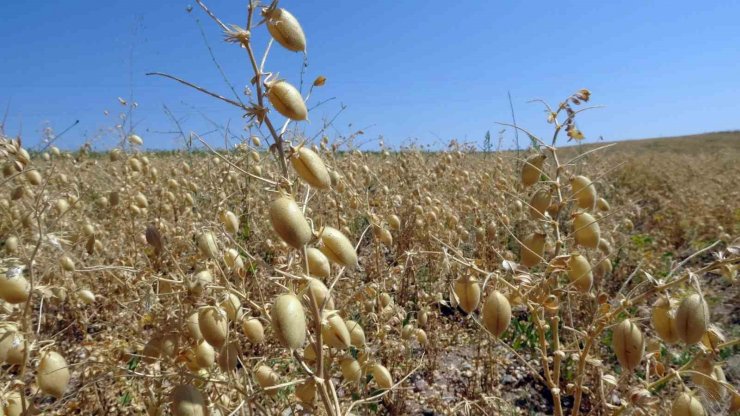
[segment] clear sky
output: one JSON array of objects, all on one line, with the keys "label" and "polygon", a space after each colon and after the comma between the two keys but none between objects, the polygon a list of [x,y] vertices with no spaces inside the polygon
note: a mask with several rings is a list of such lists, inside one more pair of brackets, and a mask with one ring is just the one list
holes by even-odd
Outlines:
[{"label": "clear sky", "polygon": [[[307,35],[309,64],[306,79],[310,81],[320,74],[327,76],[326,86],[316,91],[310,103],[337,97],[312,112],[305,131],[312,136],[321,126],[323,118],[334,116],[342,102],[348,106],[336,121],[330,136],[364,127],[366,141],[383,135],[387,144],[397,147],[415,139],[438,147],[452,138],[480,143],[487,129],[497,136],[497,121],[511,121],[507,94],[510,90],[519,124],[541,135],[549,131],[540,105],[526,103],[536,97],[554,103],[584,86],[592,91],[592,103],[607,107],[584,114],[579,124],[589,141],[655,137],[740,128],[740,1],[434,1],[280,1],[299,19]],[[211,59],[197,21],[231,82],[241,91],[251,77],[244,50],[222,41],[221,31],[189,0],[33,1],[1,1],[0,110],[10,103],[6,131],[14,135],[21,131],[26,142],[37,142],[47,121],[58,133],[78,119],[81,123],[59,140],[62,147],[73,148],[91,138],[96,149],[110,146],[114,139],[99,133],[115,125],[122,108],[116,97],[130,98],[131,90],[139,107],[135,114],[136,129],[150,148],[175,147],[174,127],[162,109],[166,104],[182,122],[183,130],[203,133],[227,124],[238,132],[243,125],[240,111],[165,79],[144,76],[149,70],[171,73],[229,96],[229,89]],[[296,83],[303,56],[274,47],[266,68]],[[244,25],[246,4],[243,0],[210,0],[206,2],[225,22]],[[259,54],[267,43],[265,27],[253,31]],[[208,133],[207,140],[223,144],[222,133]],[[507,131],[504,145],[511,145],[514,136]]]}]

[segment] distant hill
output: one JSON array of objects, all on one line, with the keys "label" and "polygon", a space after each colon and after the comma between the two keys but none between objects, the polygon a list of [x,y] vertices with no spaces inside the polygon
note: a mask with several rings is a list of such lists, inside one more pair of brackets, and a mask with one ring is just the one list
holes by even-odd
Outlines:
[{"label": "distant hill", "polygon": [[613,142],[605,142],[584,144],[582,147],[587,149],[602,146],[608,144],[617,143],[610,151],[631,152],[664,152],[681,154],[692,153],[706,153],[725,152],[740,153],[740,130],[737,131],[715,132],[682,136],[628,140]]}]

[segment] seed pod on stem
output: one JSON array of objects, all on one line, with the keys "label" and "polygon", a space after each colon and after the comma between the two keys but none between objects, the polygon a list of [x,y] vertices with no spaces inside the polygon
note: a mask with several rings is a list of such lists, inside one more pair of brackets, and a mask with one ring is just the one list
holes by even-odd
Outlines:
[{"label": "seed pod on stem", "polygon": [[576,244],[580,245],[587,248],[596,249],[598,246],[600,238],[600,228],[598,223],[594,217],[584,211],[573,215],[572,228]]},{"label": "seed pod on stem", "polygon": [[484,327],[496,338],[500,337],[510,324],[511,318],[511,307],[507,298],[500,291],[493,291],[486,300],[482,308],[481,317]]},{"label": "seed pod on stem", "polygon": [[530,234],[521,239],[522,246],[521,247],[520,258],[521,256],[520,262],[523,266],[531,268],[541,262],[544,255],[545,238],[545,234],[538,232]]},{"label": "seed pod on stem", "polygon": [[265,17],[268,30],[272,37],[281,45],[290,51],[299,52],[306,50],[306,38],[301,26],[297,19],[289,12],[285,9],[268,7],[263,10],[263,14]]},{"label": "seed pod on stem", "polygon": [[593,281],[593,274],[587,258],[579,253],[573,253],[567,261],[567,272],[570,281],[577,290],[582,293],[587,293],[591,288]]},{"label": "seed pod on stem", "polygon": [[70,379],[70,374],[67,363],[63,356],[54,351],[48,351],[43,353],[37,370],[37,383],[42,392],[60,399],[66,390]]},{"label": "seed pod on stem", "polygon": [[661,296],[653,305],[651,313],[651,320],[654,328],[658,336],[665,342],[669,344],[672,344],[678,341],[678,334],[676,331],[674,318],[671,312],[670,300],[667,297]]},{"label": "seed pod on stem", "polygon": [[570,180],[572,195],[576,202],[578,207],[584,209],[588,209],[590,210],[594,208],[597,198],[596,190],[594,185],[591,180],[584,176],[573,176]]},{"label": "seed pod on stem", "polygon": [[521,176],[522,185],[525,189],[529,187],[538,181],[542,172],[542,167],[545,160],[546,156],[542,154],[536,154],[527,158],[522,167]]},{"label": "seed pod on stem", "polygon": [[625,319],[614,327],[612,341],[612,348],[620,364],[625,370],[630,371],[634,370],[639,364],[643,356],[645,347],[644,338],[638,327],[628,319]]},{"label": "seed pod on stem", "polygon": [[481,293],[480,286],[477,280],[468,276],[463,276],[455,280],[454,285],[454,293],[457,298],[457,302],[460,308],[467,314],[472,313],[478,306],[480,302],[480,297]]},{"label": "seed pod on stem", "polygon": [[225,211],[220,214],[220,220],[224,226],[225,229],[231,234],[235,234],[239,229],[239,220],[237,216],[233,212],[229,211]]},{"label": "seed pod on stem", "polygon": [[312,235],[310,227],[297,203],[291,197],[283,195],[275,199],[270,205],[269,211],[271,221],[273,228],[283,241],[294,248],[299,249],[311,240]]},{"label": "seed pod on stem", "polygon": [[283,346],[292,350],[298,349],[305,343],[306,333],[306,322],[305,313],[302,305],[298,298],[292,294],[283,294],[277,298],[271,312],[272,325],[279,340]]},{"label": "seed pod on stem", "polygon": [[177,385],[170,394],[170,399],[172,402],[171,409],[173,416],[207,416],[209,413],[207,401],[206,397],[195,387],[191,385]]},{"label": "seed pod on stem", "polygon": [[283,80],[278,80],[266,84],[267,88],[267,95],[270,102],[276,110],[285,117],[297,121],[306,120],[308,115],[308,110],[299,91],[289,83]]},{"label": "seed pod on stem", "polygon": [[204,339],[215,348],[221,348],[226,341],[228,329],[228,322],[226,312],[220,307],[211,306],[209,307],[204,307],[199,310],[198,318],[199,328]]},{"label": "seed pod on stem", "polygon": [[242,321],[242,330],[245,335],[249,341],[253,344],[259,344],[263,342],[264,338],[264,328],[261,322],[256,318],[247,318]]},{"label": "seed pod on stem", "polygon": [[22,269],[17,267],[6,270],[0,269],[0,298],[11,304],[17,304],[26,302],[30,295],[30,285],[27,279],[22,274]]},{"label": "seed pod on stem", "polygon": [[352,320],[346,320],[345,323],[350,334],[351,341],[351,345],[355,347],[360,349],[365,347],[366,341],[365,334],[363,328],[356,322]]},{"label": "seed pod on stem", "polygon": [[534,194],[529,203],[530,212],[531,216],[535,219],[541,219],[545,218],[545,213],[547,209],[551,204],[552,199],[550,191],[546,189],[541,189]]},{"label": "seed pod on stem", "polygon": [[324,163],[320,156],[306,147],[302,147],[296,150],[290,160],[292,165],[300,177],[311,186],[318,189],[328,189],[331,185],[331,179]]},{"label": "seed pod on stem", "polygon": [[348,381],[352,383],[357,383],[360,379],[362,374],[362,370],[360,365],[358,361],[350,357],[346,357],[340,361],[340,366],[343,378]]},{"label": "seed pod on stem", "polygon": [[674,401],[671,410],[671,416],[702,416],[706,415],[704,408],[699,400],[688,393],[681,393]]},{"label": "seed pod on stem", "polygon": [[695,293],[683,299],[676,312],[675,319],[675,328],[678,338],[690,346],[699,342],[709,327],[709,312],[707,304],[699,294]]},{"label": "seed pod on stem", "polygon": [[306,253],[308,266],[308,270],[304,271],[309,275],[324,278],[328,278],[331,272],[330,264],[328,259],[319,249],[312,247],[306,248]]},{"label": "seed pod on stem", "polygon": [[321,239],[322,245],[320,249],[330,261],[349,268],[354,268],[358,266],[358,261],[357,254],[354,247],[347,237],[340,231],[332,227],[325,227],[321,234]]},{"label": "seed pod on stem", "polygon": [[[279,375],[271,368],[265,365],[260,365],[256,370],[254,374],[255,378],[260,386],[264,389],[279,384]],[[274,396],[278,391],[277,389],[267,390],[267,395]]]},{"label": "seed pod on stem", "polygon": [[384,390],[390,389],[393,385],[393,381],[390,373],[387,368],[380,364],[375,364],[372,368],[372,374],[379,389]]},{"label": "seed pod on stem", "polygon": [[331,347],[339,349],[347,349],[351,344],[351,338],[345,322],[336,312],[325,311],[322,314],[322,336],[325,344]]}]

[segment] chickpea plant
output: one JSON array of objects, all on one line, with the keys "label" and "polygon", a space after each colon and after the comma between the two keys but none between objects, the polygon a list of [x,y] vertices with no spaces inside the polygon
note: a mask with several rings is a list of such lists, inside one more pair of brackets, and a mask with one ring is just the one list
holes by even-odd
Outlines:
[{"label": "chickpea plant", "polygon": [[[69,153],[49,144],[38,153],[0,132],[0,415],[61,414],[234,415],[318,414],[336,416],[367,414],[416,414],[428,408],[441,414],[518,414],[507,394],[524,391],[531,409],[557,414],[637,414],[708,415],[739,411],[740,397],[726,363],[739,346],[735,328],[727,328],[718,310],[729,295],[715,295],[718,285],[733,294],[740,254],[730,212],[735,194],[713,200],[717,192],[672,185],[673,172],[657,185],[652,166],[668,171],[677,156],[635,157],[626,168],[614,145],[580,147],[585,135],[576,124],[592,94],[582,89],[554,107],[544,104],[552,135],[547,141],[516,125],[533,143],[523,154],[505,151],[483,156],[473,146],[453,140],[445,151],[431,153],[413,144],[396,152],[379,139],[379,152],[361,152],[355,145],[362,130],[329,139],[327,120],[314,137],[305,135],[312,92],[327,80],[318,75],[307,91],[279,76],[270,54],[289,53],[306,69],[307,34],[286,3],[246,1],[246,22],[225,23],[200,0],[196,1],[236,50],[245,53],[251,73],[246,93],[234,100],[169,74],[155,73],[234,106],[246,117],[244,132],[234,149],[216,150],[195,134],[190,135],[209,151],[166,155],[141,151],[145,141],[131,121],[132,103],[114,130],[117,147],[103,156],[85,148]],[[680,246],[675,231],[686,224],[696,235],[691,249],[674,257],[656,256],[654,247]],[[705,184],[729,187],[740,171],[729,162]],[[701,159],[691,169],[713,169],[718,167]],[[536,390],[507,386],[526,379]],[[547,408],[537,408],[538,394],[547,399]],[[675,200],[655,194],[665,187]],[[657,227],[658,215],[674,215]],[[562,147],[564,135],[578,146]],[[649,213],[646,201],[662,207]],[[266,45],[254,45],[264,35]]]}]

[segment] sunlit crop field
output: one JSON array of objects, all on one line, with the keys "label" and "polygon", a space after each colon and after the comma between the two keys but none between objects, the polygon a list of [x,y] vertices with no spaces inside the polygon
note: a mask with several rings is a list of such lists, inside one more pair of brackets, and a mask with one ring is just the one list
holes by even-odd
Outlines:
[{"label": "sunlit crop field", "polygon": [[[118,99],[127,108],[112,131],[120,136],[112,150],[94,153],[89,145],[73,151],[57,148],[51,134],[36,148],[0,129],[0,416],[45,414],[250,415],[675,415],[737,414],[740,409],[740,307],[737,278],[740,261],[740,132],[612,143],[587,140],[576,121],[591,103],[591,91],[582,88],[552,107],[542,101],[548,137],[537,137],[524,126],[505,124],[507,134],[515,132],[526,138],[519,150],[493,151],[490,140],[480,148],[452,140],[441,152],[413,146],[393,148],[378,140],[369,151],[354,145],[361,132],[331,135],[330,120],[312,137],[299,127],[309,118],[311,91],[326,84],[323,75],[299,89],[266,68],[271,47],[304,54],[307,37],[296,17],[283,8],[248,2],[246,27],[227,25],[198,0],[199,8],[248,59],[251,81],[236,101],[169,74],[151,73],[171,81],[172,88],[192,88],[239,109],[245,123],[237,143],[217,149],[196,134],[183,135],[185,148],[169,152],[145,151],[147,138],[130,118],[137,104]],[[260,30],[271,36],[262,56],[254,52],[251,33]]]},{"label": "sunlit crop field", "polygon": [[[330,174],[326,189],[313,189],[291,165],[286,177],[264,148],[249,141],[237,151],[221,154],[147,154],[131,149],[102,154],[56,152],[30,157],[6,140],[0,203],[2,263],[2,392],[6,414],[19,414],[22,404],[48,413],[250,414],[296,412],[375,414],[497,414],[572,413],[576,397],[583,413],[667,412],[685,390],[711,414],[724,413],[737,397],[737,266],[739,143],[737,134],[617,144],[594,152],[598,145],[557,150],[562,170],[557,177],[550,149],[485,154],[453,150],[444,153],[331,151],[324,145],[311,152]],[[584,209],[568,178],[576,174],[590,179],[593,199]],[[580,237],[573,221],[587,213],[600,226],[596,242]],[[547,155],[531,186],[523,187],[522,172],[536,155]],[[615,333],[624,320],[632,327],[618,344]],[[277,311],[281,295],[292,301],[287,312]],[[275,201],[283,201],[297,210],[280,212]],[[297,230],[305,224],[308,232],[305,243]],[[536,202],[543,193],[549,204]]]}]

